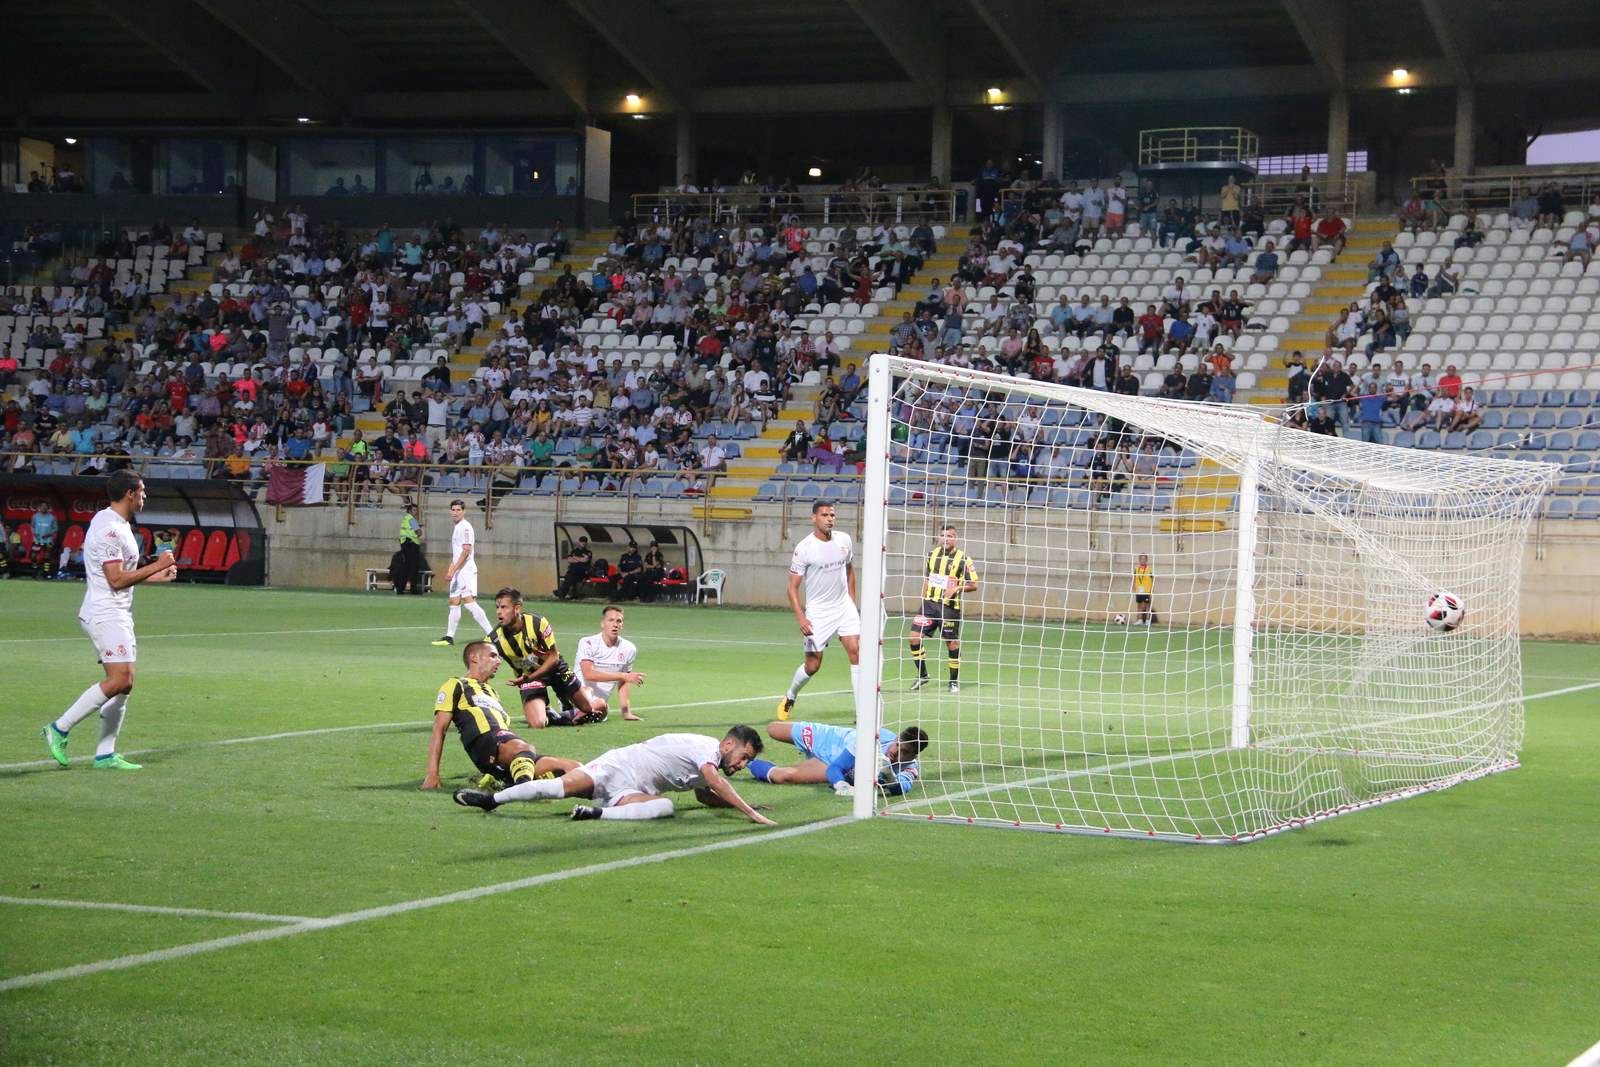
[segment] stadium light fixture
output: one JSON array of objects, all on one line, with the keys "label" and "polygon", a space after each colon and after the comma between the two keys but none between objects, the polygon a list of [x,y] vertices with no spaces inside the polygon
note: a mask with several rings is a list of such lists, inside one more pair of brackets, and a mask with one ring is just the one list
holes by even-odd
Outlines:
[{"label": "stadium light fixture", "polygon": [[812,166],[807,170],[808,177],[814,178],[818,178],[822,177],[822,169],[816,166]]},{"label": "stadium light fixture", "polygon": [[1413,91],[1410,87],[1402,87],[1397,90],[1398,95],[1411,95]]},{"label": "stadium light fixture", "polygon": [[1403,67],[1396,67],[1391,72],[1392,78],[1398,82],[1403,82],[1408,80],[1410,76],[1408,69]]},{"label": "stadium light fixture", "polygon": [[997,101],[1002,99],[1004,95],[1003,89],[997,87],[989,87],[986,91],[986,95],[990,101]]},{"label": "stadium light fixture", "polygon": [[1002,104],[991,105],[993,111],[1000,112],[1005,112],[1011,110],[1010,105]]},{"label": "stadium light fixture", "polygon": [[310,124],[313,120],[309,117],[305,116],[300,116],[295,119],[298,124]]},{"label": "stadium light fixture", "polygon": [[65,144],[69,146],[76,145],[78,140],[76,137],[69,137],[71,136],[63,138]]},{"label": "stadium light fixture", "polygon": [[636,93],[627,93],[624,99],[627,106],[632,109],[638,109],[642,104],[642,99],[640,95]]}]

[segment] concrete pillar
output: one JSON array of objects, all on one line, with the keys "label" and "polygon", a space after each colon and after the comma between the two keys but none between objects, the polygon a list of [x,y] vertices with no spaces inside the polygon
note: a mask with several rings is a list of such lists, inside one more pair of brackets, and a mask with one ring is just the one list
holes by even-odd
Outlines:
[{"label": "concrete pillar", "polygon": [[1328,180],[1343,180],[1347,175],[1347,159],[1349,147],[1349,99],[1347,91],[1340,89],[1331,92],[1329,99],[1327,150],[1328,157],[1327,174]]},{"label": "concrete pillar", "polygon": [[697,147],[696,143],[694,117],[687,109],[679,109],[677,113],[677,133],[676,166],[672,184],[676,185],[683,180],[683,174],[691,175],[690,180],[698,185],[701,181],[696,169]]},{"label": "concrete pillar", "polygon": [[1458,85],[1456,93],[1456,100],[1453,167],[1456,175],[1464,176],[1472,174],[1476,156],[1475,89],[1470,85]]},{"label": "concrete pillar", "polygon": [[1042,162],[1041,177],[1053,175],[1060,179],[1062,168],[1062,136],[1061,107],[1056,101],[1047,99],[1041,106],[1042,120],[1041,142],[1042,146],[1041,153]]},{"label": "concrete pillar", "polygon": [[953,178],[951,173],[952,159],[952,118],[950,108],[945,102],[935,103],[932,110],[930,172],[939,185],[948,187]]}]

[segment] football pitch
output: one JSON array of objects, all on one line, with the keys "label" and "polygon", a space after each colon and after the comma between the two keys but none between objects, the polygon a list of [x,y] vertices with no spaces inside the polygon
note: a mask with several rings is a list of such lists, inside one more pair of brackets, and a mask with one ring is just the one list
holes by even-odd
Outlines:
[{"label": "football pitch", "polygon": [[[1252,844],[1224,849],[877,820],[856,824],[827,788],[733,783],[781,825],[769,831],[680,795],[671,821],[572,824],[569,801],[476,813],[449,801],[471,769],[453,735],[445,745],[443,792],[419,793],[438,683],[461,672],[457,651],[430,647],[446,614],[443,598],[160,585],[138,591],[139,673],[121,744],[142,772],[91,770],[94,722],[73,733],[71,768],[50,763],[37,731],[99,675],[75,618],[81,584],[0,582],[0,811],[0,1064],[394,1064],[420,1061],[583,1064],[1564,1063],[1600,1038],[1595,859],[1600,852],[1600,651],[1578,644],[1526,643],[1527,736],[1520,770]],[[660,732],[764,725],[800,656],[793,619],[781,612],[630,604],[626,622],[648,680],[633,704],[645,721],[522,733],[543,751],[583,759]],[[846,660],[836,647],[801,699],[796,718],[850,722]],[[532,605],[551,617],[565,653],[597,628],[598,603]],[[1011,687],[969,651],[962,667],[963,701]]]}]

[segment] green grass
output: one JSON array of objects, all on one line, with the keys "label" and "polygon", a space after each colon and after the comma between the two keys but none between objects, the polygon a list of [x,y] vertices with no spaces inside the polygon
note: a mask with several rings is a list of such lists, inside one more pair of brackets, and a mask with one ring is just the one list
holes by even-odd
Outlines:
[{"label": "green grass", "polygon": [[[1529,703],[1524,769],[1240,848],[1216,849],[877,821],[591,875],[0,994],[0,1064],[546,1062],[585,1064],[966,1063],[1562,1063],[1600,1037],[1593,866],[1600,848],[1597,689]],[[459,661],[427,645],[442,623],[442,599],[162,586],[138,593],[139,676],[122,743],[146,769],[133,775],[49,767],[0,768],[0,895],[322,917],[716,842],[758,841],[764,831],[680,797],[677,819],[651,824],[570,824],[566,804],[519,806],[485,817],[419,791],[433,694]],[[655,732],[766,722],[772,702],[710,703],[779,693],[799,656],[792,620],[782,613],[633,606],[627,620],[649,679],[635,705],[647,720],[528,735],[545,750],[581,758]],[[0,716],[0,765],[43,759],[36,731],[98,674],[73,617],[82,586],[0,582],[0,651],[8,698]],[[0,903],[0,979],[270,928],[234,919],[83,911]],[[1529,694],[1600,680],[1592,647],[1532,643],[1524,649]],[[787,829],[832,819],[848,808],[824,789],[758,785],[741,776],[737,785]],[[836,650],[801,702],[804,717],[848,721],[846,666]],[[596,605],[549,607],[566,650],[593,627]],[[332,727],[373,728],[228,745],[214,741]],[[445,756],[446,786],[465,780],[469,765],[452,738]],[[983,694],[986,668],[969,653],[963,675]],[[74,754],[92,751],[93,722],[73,736]]]}]

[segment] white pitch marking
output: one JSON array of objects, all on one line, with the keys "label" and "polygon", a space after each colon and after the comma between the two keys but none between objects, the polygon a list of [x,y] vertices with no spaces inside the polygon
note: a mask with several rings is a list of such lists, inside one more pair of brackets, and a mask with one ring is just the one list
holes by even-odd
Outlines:
[{"label": "white pitch marking", "polygon": [[855,820],[849,817],[841,817],[779,830],[751,832],[725,840],[553,872],[512,881],[292,923],[199,942],[13,977],[0,981],[0,992],[49,984],[57,981],[164,962],[252,943],[269,941],[319,930],[331,929],[420,910],[579,878],[799,836],[847,824]]},{"label": "white pitch marking", "polygon": [[[426,720],[408,720],[395,722],[376,723],[317,728],[260,735],[200,741],[189,744],[125,751],[124,756],[138,756],[208,747],[219,747],[338,733],[426,726]],[[772,695],[689,702],[673,704],[640,706],[639,711],[673,710],[778,700],[780,695]],[[0,764],[0,771],[45,767],[55,765],[53,758]],[[845,695],[849,690],[814,692],[815,696]],[[92,761],[92,756],[74,757],[73,763],[86,763]]]},{"label": "white pitch marking", "polygon": [[250,912],[236,912],[168,906],[144,905],[113,902],[101,902],[13,896],[0,896],[0,904],[23,905],[86,910],[101,910],[136,913],[180,916],[281,924],[296,924],[315,921],[307,916],[265,914]]}]

